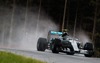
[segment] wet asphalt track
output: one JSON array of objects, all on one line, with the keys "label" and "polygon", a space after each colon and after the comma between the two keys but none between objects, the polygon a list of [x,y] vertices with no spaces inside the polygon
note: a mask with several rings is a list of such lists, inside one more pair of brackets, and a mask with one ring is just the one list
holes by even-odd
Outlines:
[{"label": "wet asphalt track", "polygon": [[84,55],[80,54],[71,55],[67,55],[64,53],[54,54],[50,51],[46,50],[48,51],[43,52],[39,52],[35,50],[33,51],[17,50],[15,49],[8,49],[0,48],[0,50],[12,52],[20,55],[24,55],[25,56],[34,58],[39,59],[43,61],[45,61],[49,63],[100,63],[100,58],[92,58],[84,57]]}]

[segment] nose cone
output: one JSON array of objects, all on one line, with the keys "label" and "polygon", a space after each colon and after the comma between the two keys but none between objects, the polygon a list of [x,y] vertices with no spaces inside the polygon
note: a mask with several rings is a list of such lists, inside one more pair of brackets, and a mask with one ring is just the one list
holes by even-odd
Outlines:
[{"label": "nose cone", "polygon": [[71,43],[74,49],[74,51],[79,51],[79,49],[77,45],[77,41],[73,40],[70,40]]}]

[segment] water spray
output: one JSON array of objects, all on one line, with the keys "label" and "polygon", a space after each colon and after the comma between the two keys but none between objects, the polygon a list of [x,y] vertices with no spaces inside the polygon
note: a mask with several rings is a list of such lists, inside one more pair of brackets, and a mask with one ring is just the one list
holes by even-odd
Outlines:
[{"label": "water spray", "polygon": [[91,42],[91,40],[87,34],[83,31],[79,31],[79,33],[78,31],[76,35],[79,39],[79,41],[83,43],[83,45],[87,42]]},{"label": "water spray", "polygon": [[[2,41],[3,39],[3,46],[4,48],[8,48],[7,46],[11,45],[9,48],[19,49],[26,50],[35,50],[36,48],[37,39],[39,38],[40,37],[45,37],[46,39],[48,31],[51,30],[57,30],[59,29],[57,25],[52,21],[54,20],[50,20],[52,19],[47,15],[46,14],[45,12],[41,10],[42,15],[40,15],[41,19],[39,19],[38,26],[38,31],[36,32],[36,25],[38,16],[37,7],[31,8],[31,6],[29,10],[28,8],[27,15],[28,13],[27,19],[28,23],[27,21],[26,25],[24,25],[25,21],[24,21],[26,9],[25,11],[26,8],[24,7],[20,7],[16,6],[15,11],[13,17],[14,15],[13,19],[14,23],[13,21],[12,26],[10,25],[12,24],[8,22],[12,21],[10,19],[12,15],[11,11],[13,10],[8,8],[10,7],[5,7],[5,9],[4,9],[5,11],[1,11],[1,13],[3,13],[2,17],[6,17],[1,20],[4,22],[2,26],[3,26],[2,29],[3,27],[2,31],[4,36],[1,37],[3,37]],[[13,27],[12,30],[12,32],[13,33],[9,33],[10,28],[9,30],[10,26]],[[24,26],[28,26],[26,27],[25,28],[25,32],[23,32]],[[9,38],[11,39],[10,43],[9,40],[8,42]],[[32,10],[33,8],[34,12],[30,10]],[[36,39],[36,34],[37,32],[37,37]],[[9,35],[10,34],[11,34],[11,36],[10,38]],[[25,35],[26,33],[27,31],[27,35]],[[17,14],[18,13],[20,14]]]}]

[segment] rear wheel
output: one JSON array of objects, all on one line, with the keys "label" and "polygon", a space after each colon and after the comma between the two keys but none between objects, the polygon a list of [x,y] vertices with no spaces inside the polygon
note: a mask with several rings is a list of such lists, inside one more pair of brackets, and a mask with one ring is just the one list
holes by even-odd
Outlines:
[{"label": "rear wheel", "polygon": [[47,42],[46,38],[39,38],[37,44],[37,51],[45,51],[45,50],[47,46]]},{"label": "rear wheel", "polygon": [[84,50],[87,50],[85,54],[83,55],[86,57],[92,57],[94,53],[93,50],[93,44],[91,43],[86,43],[84,46]]}]

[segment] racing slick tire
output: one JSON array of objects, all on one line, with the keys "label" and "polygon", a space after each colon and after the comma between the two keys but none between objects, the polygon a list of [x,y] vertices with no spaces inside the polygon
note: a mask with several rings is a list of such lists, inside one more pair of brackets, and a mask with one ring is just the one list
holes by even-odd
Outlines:
[{"label": "racing slick tire", "polygon": [[87,50],[85,54],[83,55],[86,57],[92,57],[94,53],[93,48],[93,44],[91,43],[87,43],[85,44],[83,49],[86,50]]},{"label": "racing slick tire", "polygon": [[47,39],[45,38],[39,38],[37,44],[37,51],[45,51],[45,50],[47,46]]}]

